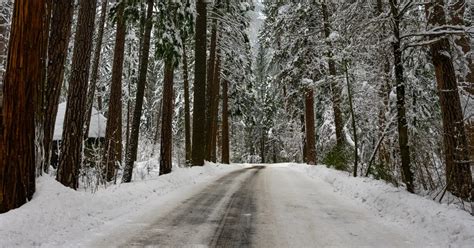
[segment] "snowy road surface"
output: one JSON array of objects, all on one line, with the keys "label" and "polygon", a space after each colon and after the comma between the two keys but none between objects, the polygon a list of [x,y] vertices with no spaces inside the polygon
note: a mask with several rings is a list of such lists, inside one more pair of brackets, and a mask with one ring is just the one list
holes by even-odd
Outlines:
[{"label": "snowy road surface", "polygon": [[282,166],[255,166],[232,172],[188,194],[183,194],[182,199],[173,199],[155,215],[150,215],[140,220],[131,221],[112,233],[99,236],[92,242],[91,246],[120,246],[197,247],[322,247],[421,247],[436,246],[436,242],[426,235],[415,234],[377,216],[358,202],[335,193],[333,188],[323,181],[313,180],[301,172]]}]

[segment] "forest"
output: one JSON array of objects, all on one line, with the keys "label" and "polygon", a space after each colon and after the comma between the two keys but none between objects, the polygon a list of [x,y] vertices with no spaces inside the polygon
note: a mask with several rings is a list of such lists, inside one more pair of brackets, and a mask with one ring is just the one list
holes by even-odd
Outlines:
[{"label": "forest", "polygon": [[296,163],[325,166],[350,173],[354,177],[373,178],[435,201],[452,203],[474,214],[473,156],[474,152],[474,4],[469,0],[319,0],[315,1],[225,0],[0,0],[0,7],[0,192],[0,214],[18,208],[34,199],[38,177],[53,177],[61,184],[74,190],[98,190],[109,185],[130,183],[139,180],[142,172],[158,171],[159,175],[172,174],[177,168],[202,166],[209,162],[224,164],[239,163],[257,164]]}]

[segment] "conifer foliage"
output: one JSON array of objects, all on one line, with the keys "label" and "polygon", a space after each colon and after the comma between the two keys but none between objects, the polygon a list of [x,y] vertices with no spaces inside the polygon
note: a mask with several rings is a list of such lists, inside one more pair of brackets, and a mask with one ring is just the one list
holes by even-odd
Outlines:
[{"label": "conifer foliage", "polygon": [[[403,188],[412,193],[424,194],[440,201],[449,197],[449,202],[473,201],[472,159],[474,155],[473,42],[474,7],[472,1],[458,0],[293,1],[247,0],[118,0],[44,1],[8,0],[0,2],[0,69],[2,75],[0,97],[0,214],[16,208],[33,198],[37,176],[52,176],[69,188],[99,190],[101,185],[131,182],[145,178],[154,173],[161,175],[171,173],[177,167],[205,165],[206,161],[227,164],[233,162],[258,163],[300,162],[313,165],[321,164],[359,176],[373,177]],[[58,109],[63,102],[67,109]]]}]

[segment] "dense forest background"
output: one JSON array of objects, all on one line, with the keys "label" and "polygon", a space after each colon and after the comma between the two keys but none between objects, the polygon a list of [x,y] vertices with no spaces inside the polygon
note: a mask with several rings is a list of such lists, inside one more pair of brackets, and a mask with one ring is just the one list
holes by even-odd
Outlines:
[{"label": "dense forest background", "polygon": [[[254,163],[275,163],[291,161],[312,164],[320,163],[361,176],[370,176],[441,201],[445,197],[460,204],[473,200],[472,161],[474,142],[473,96],[474,71],[473,67],[474,7],[470,0],[440,0],[260,1],[200,0],[164,1],[146,0],[17,1],[2,0],[0,4],[0,68],[3,78],[0,161],[0,212],[19,206],[32,197],[35,190],[35,177],[46,173],[53,175],[64,185],[76,189],[121,181],[129,182],[136,177],[137,162],[146,162],[147,171],[159,167],[159,174],[170,173],[174,166],[204,165],[204,161]],[[92,139],[88,136],[93,109],[107,118],[103,136]],[[53,137],[58,104],[67,102],[60,147],[55,147]],[[51,166],[55,148],[58,154],[57,165]]]}]

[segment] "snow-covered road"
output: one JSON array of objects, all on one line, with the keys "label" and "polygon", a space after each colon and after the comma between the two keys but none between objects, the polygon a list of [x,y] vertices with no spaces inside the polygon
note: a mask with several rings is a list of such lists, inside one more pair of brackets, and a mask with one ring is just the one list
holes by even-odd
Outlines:
[{"label": "snow-covered road", "polygon": [[193,246],[230,247],[365,247],[423,247],[440,245],[435,240],[421,231],[414,233],[375,214],[359,202],[336,193],[331,185],[321,180],[316,180],[297,170],[284,166],[255,166],[231,172],[206,185],[168,201],[167,205],[156,211],[156,215],[148,214],[138,220],[132,220],[107,234],[103,233],[94,238],[87,246],[160,246],[171,247]]}]

